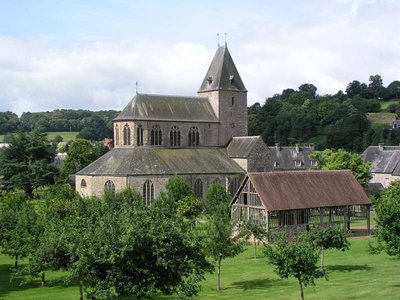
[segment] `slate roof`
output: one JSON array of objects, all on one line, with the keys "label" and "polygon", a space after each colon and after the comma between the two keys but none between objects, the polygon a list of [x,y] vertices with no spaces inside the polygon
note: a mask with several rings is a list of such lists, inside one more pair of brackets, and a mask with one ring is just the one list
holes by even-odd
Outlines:
[{"label": "slate roof", "polygon": [[391,174],[394,176],[400,176],[400,146],[370,146],[362,153],[362,157],[365,162],[371,162],[371,172],[376,173],[384,173]]},{"label": "slate roof", "polygon": [[219,122],[207,97],[193,97],[179,96],[157,95],[145,94],[137,93],[134,97],[123,110],[113,121],[126,120],[135,120],[176,121],[201,122]]},{"label": "slate roof", "polygon": [[[304,169],[317,168],[317,166],[311,166],[312,159],[308,158],[310,154],[313,153],[313,149],[309,147],[300,147],[298,152],[295,147],[290,146],[286,147],[274,146],[276,147],[268,147],[271,152],[271,156],[273,160],[277,162],[277,166],[273,169],[278,170],[298,170]],[[295,165],[295,161],[301,161],[301,166],[299,167]]]},{"label": "slate roof", "polygon": [[342,170],[338,171],[296,171],[257,173],[249,173],[248,177],[253,184],[263,203],[267,210],[272,211],[325,207],[352,205],[356,205],[371,204],[369,199],[364,190],[349,170]]},{"label": "slate roof", "polygon": [[247,158],[250,154],[253,148],[260,140],[263,142],[261,136],[246,136],[242,137],[233,137],[227,148],[227,150],[229,157],[234,158]]},{"label": "slate roof", "polygon": [[218,90],[233,91],[242,91],[247,92],[247,91],[238,72],[231,56],[226,45],[218,48],[209,68],[201,85],[198,92],[202,92]]},{"label": "slate roof", "polygon": [[235,162],[228,157],[225,149],[221,148],[168,148],[144,147],[126,148],[114,148],[98,159],[80,171],[75,175],[110,176],[129,176],[152,175],[194,174],[242,174],[245,172]]}]

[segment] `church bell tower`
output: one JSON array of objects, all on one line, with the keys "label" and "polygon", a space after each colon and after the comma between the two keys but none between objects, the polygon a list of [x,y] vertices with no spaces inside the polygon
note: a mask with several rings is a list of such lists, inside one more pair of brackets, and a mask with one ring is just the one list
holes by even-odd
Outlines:
[{"label": "church bell tower", "polygon": [[218,140],[220,146],[226,146],[231,138],[235,136],[247,136],[247,91],[238,72],[225,42],[225,45],[218,48],[199,90],[198,91],[198,96],[208,97],[214,111],[220,123]]}]

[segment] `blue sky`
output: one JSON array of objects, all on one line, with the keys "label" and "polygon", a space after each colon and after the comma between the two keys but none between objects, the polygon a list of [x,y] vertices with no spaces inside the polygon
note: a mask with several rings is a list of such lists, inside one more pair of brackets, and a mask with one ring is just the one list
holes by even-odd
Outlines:
[{"label": "blue sky", "polygon": [[0,111],[11,110],[20,114],[24,111],[42,111],[60,108],[105,109],[122,109],[132,96],[135,89],[135,81],[139,81],[139,91],[151,93],[187,95],[195,94],[217,47],[217,32],[224,41],[224,33],[228,32],[228,46],[249,92],[249,104],[263,100],[287,87],[297,88],[300,84],[308,82],[317,86],[319,94],[336,93],[354,79],[368,82],[369,75],[380,74],[386,85],[400,77],[400,37],[398,33],[400,26],[400,1],[391,0],[273,1],[134,1],[125,0],[103,1],[50,0],[32,1],[12,1],[0,0]]}]

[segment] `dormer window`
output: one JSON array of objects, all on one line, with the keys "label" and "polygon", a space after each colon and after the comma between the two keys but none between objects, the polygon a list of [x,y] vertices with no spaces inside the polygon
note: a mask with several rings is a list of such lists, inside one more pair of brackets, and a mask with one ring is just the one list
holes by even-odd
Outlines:
[{"label": "dormer window", "polygon": [[211,84],[213,80],[213,77],[212,76],[208,76],[207,79],[208,83]]},{"label": "dormer window", "polygon": [[302,166],[302,162],[299,160],[295,160],[294,163],[295,163],[295,167],[301,167]]},{"label": "dormer window", "polygon": [[311,160],[310,163],[311,167],[317,167],[318,163],[318,161],[316,160]]},{"label": "dormer window", "polygon": [[229,78],[230,83],[232,84],[234,79],[234,76],[232,75],[230,75]]},{"label": "dormer window", "polygon": [[278,165],[279,165],[277,161],[274,161],[273,164],[274,167],[278,167]]}]

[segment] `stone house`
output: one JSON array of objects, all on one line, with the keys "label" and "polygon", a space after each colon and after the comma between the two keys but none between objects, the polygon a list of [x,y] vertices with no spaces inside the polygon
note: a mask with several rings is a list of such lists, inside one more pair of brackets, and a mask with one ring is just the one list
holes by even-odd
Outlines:
[{"label": "stone house", "polygon": [[362,153],[362,157],[364,162],[370,162],[371,166],[370,170],[372,175],[372,179],[370,181],[370,185],[376,187],[381,188],[385,188],[389,186],[391,182],[395,181],[400,180],[400,146],[384,146],[382,143],[378,146],[370,146]]}]

